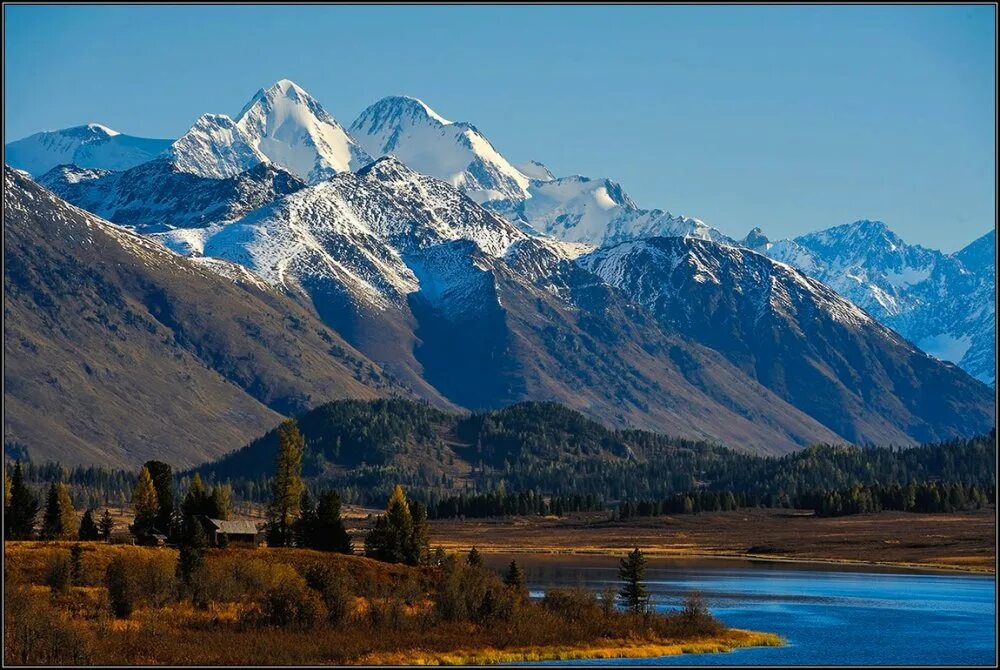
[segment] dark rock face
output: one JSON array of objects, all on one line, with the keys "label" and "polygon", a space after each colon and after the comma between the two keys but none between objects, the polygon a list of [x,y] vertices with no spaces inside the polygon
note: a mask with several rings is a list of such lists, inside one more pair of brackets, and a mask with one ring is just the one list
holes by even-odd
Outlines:
[{"label": "dark rock face", "polygon": [[988,431],[993,425],[992,391],[952,365],[933,359],[819,282],[754,252],[692,239],[656,238],[600,250],[582,260],[583,264],[653,313],[664,324],[719,352],[747,374],[848,441],[911,444]]},{"label": "dark rock face", "polygon": [[408,392],[301,307],[234,265],[229,279],[165,250],[159,245],[73,208],[13,170],[5,170],[5,270],[4,274],[5,438],[26,446],[32,459],[129,467],[154,456],[180,466],[198,463],[233,449],[280,420],[282,414],[297,413],[328,399]]},{"label": "dark rock face", "polygon": [[224,179],[211,179],[180,171],[168,158],[160,158],[121,172],[83,170],[74,166],[58,166],[39,178],[38,182],[65,200],[115,223],[132,227],[143,233],[153,233],[175,228],[201,227],[211,223],[235,219],[283,195],[295,192],[305,186],[302,181],[272,165],[262,163],[238,175]]}]

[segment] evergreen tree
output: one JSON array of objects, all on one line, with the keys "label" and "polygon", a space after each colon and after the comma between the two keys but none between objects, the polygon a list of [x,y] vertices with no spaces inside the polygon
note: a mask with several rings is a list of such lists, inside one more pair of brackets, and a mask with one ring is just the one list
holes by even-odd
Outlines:
[{"label": "evergreen tree", "polygon": [[287,420],[281,426],[278,433],[279,447],[276,463],[275,475],[272,485],[272,498],[268,513],[268,545],[273,546],[290,546],[293,541],[293,525],[299,514],[300,508],[300,499],[303,488],[301,476],[301,467],[304,448],[304,440],[294,420]]},{"label": "evergreen tree", "polygon": [[328,491],[321,494],[315,513],[313,531],[313,547],[320,550],[349,554],[353,553],[351,541],[341,517],[341,502],[339,494],[333,491]]},{"label": "evergreen tree", "polygon": [[231,487],[227,485],[218,484],[213,487],[210,498],[211,499],[212,517],[217,519],[224,520],[228,519],[231,500]]},{"label": "evergreen tree", "polygon": [[91,541],[100,539],[100,532],[96,523],[93,517],[93,510],[88,508],[83,515],[79,529],[78,538],[82,541]]},{"label": "evergreen tree", "polygon": [[154,484],[148,469],[143,466],[132,496],[132,503],[134,515],[133,532],[138,533],[148,532],[153,528],[159,513],[159,505]]},{"label": "evergreen tree", "polygon": [[302,547],[316,548],[317,541],[316,532],[316,510],[308,490],[303,490],[300,499],[300,509],[298,518],[294,523],[294,532],[296,545]]},{"label": "evergreen tree", "polygon": [[525,578],[523,572],[516,562],[516,560],[512,560],[509,565],[503,579],[504,584],[520,593],[526,590]]},{"label": "evergreen tree", "polygon": [[474,545],[470,550],[467,556],[466,561],[469,566],[476,568],[483,567],[484,562],[481,554]]},{"label": "evergreen tree", "polygon": [[429,525],[426,506],[419,502],[414,502],[411,507],[413,523],[412,530],[412,540],[410,544],[411,552],[408,562],[414,565],[423,565],[429,561],[430,551]]},{"label": "evergreen tree", "polygon": [[192,479],[181,505],[181,512],[183,517],[204,515],[211,516],[209,506],[209,496],[203,484],[200,474],[196,472]]},{"label": "evergreen tree", "polygon": [[365,536],[364,552],[367,557],[385,561],[392,561],[392,553],[389,547],[390,541],[390,537],[386,515],[378,515],[375,519],[372,529]]},{"label": "evergreen tree", "polygon": [[38,500],[25,483],[22,464],[16,461],[10,483],[10,498],[8,503],[5,507],[5,535],[8,539],[21,540],[31,539],[34,532],[35,520],[39,507]]},{"label": "evergreen tree", "polygon": [[413,517],[402,486],[397,484],[387,505],[386,514],[376,518],[375,525],[366,538],[365,553],[370,557],[389,562],[415,564],[414,535]]},{"label": "evergreen tree", "polygon": [[43,518],[43,524],[41,534],[42,539],[52,540],[57,539],[68,539],[74,536],[77,529],[75,512],[68,488],[62,481],[51,485],[48,494],[46,507]]},{"label": "evergreen tree", "polygon": [[154,460],[149,460],[144,465],[151,477],[156,493],[158,505],[158,511],[153,524],[161,533],[169,533],[171,529],[172,519],[174,508],[174,500],[173,477],[171,468],[168,464]]},{"label": "evergreen tree", "polygon": [[646,559],[637,546],[633,551],[620,561],[618,574],[623,583],[622,587],[619,593],[628,609],[635,613],[642,613],[646,611],[648,600],[648,595],[643,581],[646,568]]},{"label": "evergreen tree", "polygon": [[178,579],[184,589],[190,587],[193,575],[203,563],[203,552],[208,543],[207,537],[201,522],[196,516],[185,516],[182,525],[180,546],[176,570]]},{"label": "evergreen tree", "polygon": [[105,509],[99,524],[100,535],[105,541],[109,541],[114,528],[114,522],[109,510]]}]

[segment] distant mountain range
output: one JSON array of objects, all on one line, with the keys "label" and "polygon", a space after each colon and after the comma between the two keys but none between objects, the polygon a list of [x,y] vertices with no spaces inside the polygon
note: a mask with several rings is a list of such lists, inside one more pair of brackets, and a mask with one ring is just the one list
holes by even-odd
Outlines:
[{"label": "distant mountain range", "polygon": [[[31,269],[5,277],[25,314],[57,304],[60,316],[73,309],[63,291],[51,296],[61,265],[93,267],[77,279],[101,306],[60,342],[68,366],[73,338],[96,345],[123,316],[128,300],[109,297],[101,286],[125,284],[124,294],[171,291],[170,310],[149,313],[149,333],[170,332],[170,357],[205,368],[196,375],[159,374],[158,380],[179,379],[171,397],[191,398],[197,378],[222,379],[235,389],[208,407],[241,402],[265,420],[338,397],[404,394],[447,408],[494,408],[524,400],[556,400],[610,425],[629,425],[776,454],[819,440],[908,444],[988,431],[993,425],[993,391],[955,367],[929,357],[911,344],[947,334],[971,340],[960,358],[989,378],[982,333],[995,330],[993,304],[975,311],[964,290],[984,295],[993,280],[989,239],[952,256],[877,254],[882,239],[859,224],[843,234],[771,244],[761,232],[738,242],[694,219],[638,208],[611,179],[556,178],[539,162],[513,166],[473,125],[448,121],[414,98],[388,98],[374,104],[346,131],[307,93],[286,79],[256,94],[237,117],[203,116],[186,135],[145,160],[129,166],[105,151],[106,164],[48,166],[61,155],[35,141],[36,152],[15,154],[56,197],[8,169],[4,197],[25,211],[21,244],[6,265]],[[35,453],[51,455],[50,436],[77,431],[86,435],[56,454],[71,463],[75,452],[95,454],[109,441],[102,413],[81,431],[78,418],[47,410],[38,360],[15,346],[25,381],[12,385],[20,408],[5,425],[6,439],[22,441]],[[234,333],[226,302],[242,305],[237,324],[266,350],[272,339],[294,347],[282,361],[265,352],[219,353],[196,337],[178,336],[173,312],[188,309],[200,335],[216,345],[212,331]],[[117,396],[119,435],[153,434],[150,426],[121,417],[148,413],[140,394]],[[142,252],[143,277],[122,278],[120,266],[96,260],[132,254],[137,240],[176,251]],[[284,330],[254,330],[259,319],[282,323],[275,310],[291,313],[328,348]],[[61,390],[81,408],[102,404],[100,385],[65,382]],[[49,339],[60,318],[42,322],[25,319],[23,341]],[[188,464],[207,456],[162,432],[154,434]],[[140,460],[140,439],[118,437],[116,463]],[[840,279],[861,269],[871,290],[853,295]],[[881,314],[865,297],[887,294],[892,286],[895,309]],[[79,246],[85,230],[106,231],[102,250]],[[222,451],[248,432],[231,416]],[[267,369],[231,378],[230,359]],[[223,303],[199,305],[194,295],[227,290]],[[305,369],[295,351],[308,352],[323,364]],[[134,333],[129,339],[147,353],[155,344]],[[58,244],[58,259],[31,253]],[[943,310],[930,308],[931,277]],[[113,223],[65,205],[60,198]]]}]

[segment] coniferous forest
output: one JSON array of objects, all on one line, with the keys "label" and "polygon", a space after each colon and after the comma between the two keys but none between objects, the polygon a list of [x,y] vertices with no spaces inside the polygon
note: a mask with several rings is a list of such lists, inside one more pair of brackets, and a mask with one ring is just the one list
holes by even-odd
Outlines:
[{"label": "coniferous forest", "polygon": [[[391,399],[371,401],[346,400],[322,405],[296,419],[303,441],[300,458],[305,487],[317,496],[322,490],[338,491],[342,503],[380,506],[400,483],[411,498],[426,507],[428,518],[545,515],[608,510],[622,518],[764,507],[812,509],[827,516],[887,510],[941,512],[979,508],[995,500],[995,434],[912,447],[815,445],[782,457],[757,456],[704,441],[691,441],[638,430],[610,430],[556,403],[523,403],[496,411],[455,416],[412,401]],[[209,484],[228,484],[234,502],[264,503],[272,499],[274,461],[281,438],[278,427],[218,461],[174,476],[178,491],[189,490],[194,475]],[[26,462],[22,477],[42,495],[53,482],[65,482],[75,506],[95,509],[127,502],[137,480],[134,472]]]}]

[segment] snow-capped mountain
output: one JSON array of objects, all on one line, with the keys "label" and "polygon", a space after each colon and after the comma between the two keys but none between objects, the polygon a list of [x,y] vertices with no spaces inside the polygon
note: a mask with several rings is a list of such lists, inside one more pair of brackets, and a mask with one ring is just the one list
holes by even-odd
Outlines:
[{"label": "snow-capped mountain", "polygon": [[167,150],[171,143],[169,139],[153,139],[124,135],[103,125],[92,123],[85,125],[54,131],[39,132],[23,139],[8,143],[5,147],[5,160],[8,165],[25,171],[34,176],[38,176],[61,164],[73,164],[79,167],[107,170],[124,170],[152,159]]},{"label": "snow-capped mountain", "polygon": [[846,439],[855,442],[910,444],[990,429],[993,409],[989,390],[953,366],[936,361],[823,284],[786,265],[744,249],[677,237],[645,239],[600,249],[579,261],[653,314],[664,324],[718,351],[754,379]]},{"label": "snow-capped mountain", "polygon": [[516,169],[533,181],[550,181],[556,179],[555,175],[551,172],[547,166],[535,160],[529,160],[529,161],[516,165]]},{"label": "snow-capped mountain", "polygon": [[765,254],[770,250],[773,245],[767,236],[765,235],[760,227],[755,227],[748,233],[746,237],[739,241],[739,245],[757,252]]},{"label": "snow-capped mountain", "polygon": [[450,240],[469,240],[490,256],[502,256],[512,243],[528,236],[501,218],[482,210],[456,190],[435,179],[416,173],[393,158],[382,158],[356,173],[344,173],[274,202],[235,222],[210,226],[199,231],[177,230],[162,235],[165,244],[183,253],[217,257],[243,264],[272,284],[288,289],[300,289],[320,280],[333,280],[350,290],[354,298],[379,309],[406,304],[406,296],[419,288],[420,282],[403,257]]},{"label": "snow-capped mountain", "polygon": [[351,133],[370,154],[377,156],[392,155],[416,171],[436,177],[463,191],[474,200],[527,230],[533,230],[563,241],[598,245],[657,235],[683,235],[726,242],[730,239],[696,219],[673,215],[663,210],[640,210],[615,181],[577,176],[558,178],[542,163],[529,161],[516,167],[497,151],[487,138],[472,124],[446,120],[422,101],[412,97],[387,97],[367,108],[350,127]]},{"label": "snow-capped mountain", "polygon": [[164,458],[183,467],[196,464],[241,446],[277,423],[284,414],[297,414],[325,400],[409,394],[315,317],[314,313],[265,285],[248,270],[216,259],[208,263],[182,258],[153,241],[68,204],[14,170],[5,170],[4,205],[4,437],[25,446],[33,459],[133,467],[150,458]]},{"label": "snow-capped mountain", "polygon": [[233,220],[284,195],[295,192],[305,186],[304,182],[269,163],[260,163],[234,176],[222,179],[201,177],[181,170],[167,158],[161,157],[122,172],[83,169],[70,165],[58,166],[39,178],[38,182],[67,201],[115,223],[131,227],[140,232],[149,233],[178,228],[200,227],[215,222]]},{"label": "snow-capped mountain", "polygon": [[350,132],[372,157],[392,155],[416,171],[438,178],[465,192],[468,196],[480,203],[488,200],[526,197],[529,178],[508,162],[478,130],[469,123],[449,121],[435,112],[422,101],[412,97],[396,96],[382,99],[364,110],[350,127]]},{"label": "snow-capped mountain", "polygon": [[955,363],[986,383],[994,383],[995,285],[995,264],[991,247],[996,237],[990,233],[954,255],[906,243],[882,222],[864,220],[774,243],[766,252],[769,257],[788,263],[826,284],[935,357]]},{"label": "snow-capped mountain", "polygon": [[733,243],[730,238],[699,220],[662,211],[640,209],[616,182],[609,179],[595,179],[579,176],[540,180],[532,180],[528,186],[528,199],[490,201],[485,206],[512,221],[523,223],[544,234],[566,241],[599,245],[613,244],[626,240],[660,236],[677,236],[692,237],[726,243]]},{"label": "snow-capped mountain", "polygon": [[204,177],[220,178],[231,177],[266,160],[309,183],[315,183],[339,173],[355,170],[371,162],[371,158],[344,129],[314,98],[293,82],[284,78],[268,88],[257,92],[235,119],[219,114],[207,114],[200,117],[187,133],[173,143],[168,153],[179,169]]}]

